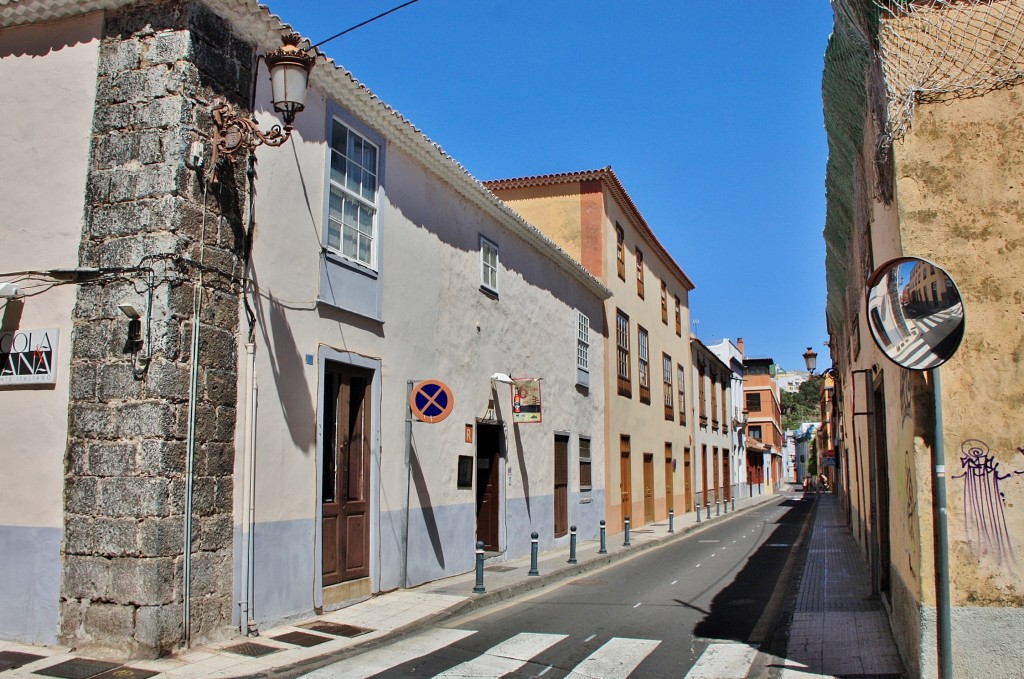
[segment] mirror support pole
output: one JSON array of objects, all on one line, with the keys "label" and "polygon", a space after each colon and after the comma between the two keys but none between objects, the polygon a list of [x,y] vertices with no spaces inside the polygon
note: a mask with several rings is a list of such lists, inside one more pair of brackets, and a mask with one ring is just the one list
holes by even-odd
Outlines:
[{"label": "mirror support pole", "polygon": [[933,514],[935,537],[935,562],[938,675],[940,679],[953,679],[950,590],[945,473],[944,432],[940,370],[937,366],[929,371],[933,388],[935,415],[935,432],[932,450],[933,476]]}]

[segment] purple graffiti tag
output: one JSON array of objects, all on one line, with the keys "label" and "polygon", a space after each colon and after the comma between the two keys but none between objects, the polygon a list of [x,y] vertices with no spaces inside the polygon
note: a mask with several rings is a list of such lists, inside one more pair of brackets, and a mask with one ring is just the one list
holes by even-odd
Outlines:
[{"label": "purple graffiti tag", "polygon": [[999,462],[990,454],[988,445],[978,439],[969,439],[962,443],[960,460],[964,473],[952,478],[964,478],[964,518],[968,542],[977,550],[978,554],[991,556],[1001,563],[1006,559],[1016,561],[1003,510],[1004,496],[999,487],[1000,481],[1012,477],[1010,473],[1001,475],[998,470]]}]

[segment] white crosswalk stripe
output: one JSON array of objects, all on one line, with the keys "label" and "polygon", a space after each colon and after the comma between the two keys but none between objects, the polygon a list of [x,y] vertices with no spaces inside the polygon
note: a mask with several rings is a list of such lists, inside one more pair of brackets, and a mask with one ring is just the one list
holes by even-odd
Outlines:
[{"label": "white crosswalk stripe", "polygon": [[616,638],[611,639],[586,658],[565,678],[567,679],[625,679],[661,642],[657,640]]},{"label": "white crosswalk stripe", "polygon": [[520,633],[509,639],[496,645],[480,656],[450,669],[438,675],[434,679],[447,678],[470,679],[493,679],[518,670],[532,658],[567,636],[558,634]]},{"label": "white crosswalk stripe", "polygon": [[710,644],[705,650],[689,672],[685,675],[685,679],[727,679],[746,676],[757,655],[757,649],[744,644],[734,643],[727,644]]},{"label": "white crosswalk stripe", "polygon": [[464,630],[436,628],[398,641],[385,647],[369,651],[304,675],[302,679],[365,679],[393,667],[430,654],[477,632]]}]

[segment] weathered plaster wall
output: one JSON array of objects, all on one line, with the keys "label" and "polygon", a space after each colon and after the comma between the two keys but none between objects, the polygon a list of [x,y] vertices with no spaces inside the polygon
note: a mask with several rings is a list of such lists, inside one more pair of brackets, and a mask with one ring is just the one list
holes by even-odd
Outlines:
[{"label": "weathered plaster wall", "polygon": [[[932,260],[947,270],[960,287],[967,317],[966,335],[956,356],[942,369],[949,494],[951,551],[954,601],[957,605],[1022,606],[1024,597],[1015,569],[1024,529],[1024,432],[1017,416],[1024,406],[1024,289],[1019,272],[1017,252],[1024,246],[1024,131],[1018,123],[1024,111],[1024,89],[1013,88],[943,105],[919,107],[912,132],[898,153],[899,203],[906,252]],[[979,532],[979,520],[993,519],[988,531]],[[980,514],[971,510],[975,501],[988,507]]]},{"label": "weathered plaster wall", "polygon": [[[260,389],[256,438],[256,535],[271,532],[286,549],[258,551],[256,613],[260,624],[308,613],[317,605],[321,583],[317,429],[321,426],[318,361],[308,364],[304,357],[344,351],[380,362],[379,441],[374,449],[370,582],[374,592],[399,587],[404,515],[404,463],[407,380],[440,379],[453,388],[454,412],[439,424],[414,423],[409,536],[409,585],[472,569],[476,522],[474,490],[456,488],[457,456],[475,455],[476,443],[465,443],[465,429],[487,415],[492,402],[496,417],[505,421],[501,529],[506,558],[528,554],[530,531],[539,532],[541,550],[565,543],[569,537],[553,538],[553,451],[555,431],[570,434],[570,524],[577,524],[583,538],[595,536],[602,513],[604,478],[599,462],[604,457],[603,378],[605,325],[602,300],[405,153],[398,142],[384,140],[379,193],[380,278],[383,289],[383,321],[368,319],[317,302],[323,212],[327,193],[328,132],[331,106],[322,91],[312,88],[292,141],[282,149],[260,149],[253,268],[257,291],[251,302],[256,310],[256,379]],[[543,378],[544,420],[540,425],[512,425],[509,385],[489,381],[494,372]],[[576,387],[575,309],[585,312],[591,321],[591,388]],[[498,244],[500,269],[498,297],[480,292],[480,235]],[[579,492],[578,436],[591,437],[594,491]],[[275,119],[261,108],[260,117],[268,123]],[[271,598],[268,583],[282,583]],[[258,101],[267,99],[261,85]]]},{"label": "weathered plaster wall", "polygon": [[[0,76],[6,92],[0,100],[0,144],[5,156],[0,166],[0,186],[5,187],[0,222],[0,281],[14,280],[6,272],[75,267],[80,240],[102,15],[95,14],[50,25],[0,29]],[[56,385],[0,386],[0,421],[3,431],[0,460],[0,545],[0,637],[33,643],[56,643],[60,577],[60,545],[63,535],[62,497],[64,458],[67,441],[67,415],[74,286],[62,286],[20,301],[0,301],[0,329],[7,331],[57,328]],[[42,88],[50,96],[38,96]],[[45,120],[45,135],[39,132]]]}]

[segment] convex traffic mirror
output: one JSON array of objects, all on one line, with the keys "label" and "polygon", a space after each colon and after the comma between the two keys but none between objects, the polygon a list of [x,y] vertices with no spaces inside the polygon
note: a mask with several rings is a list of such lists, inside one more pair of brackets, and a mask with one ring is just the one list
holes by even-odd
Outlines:
[{"label": "convex traffic mirror", "polygon": [[904,256],[885,263],[873,272],[867,283],[867,304],[868,324],[875,342],[890,360],[905,368],[913,370],[928,370],[942,365],[954,355],[963,337],[965,325],[965,314],[960,293],[952,278],[940,267],[926,260]]}]

